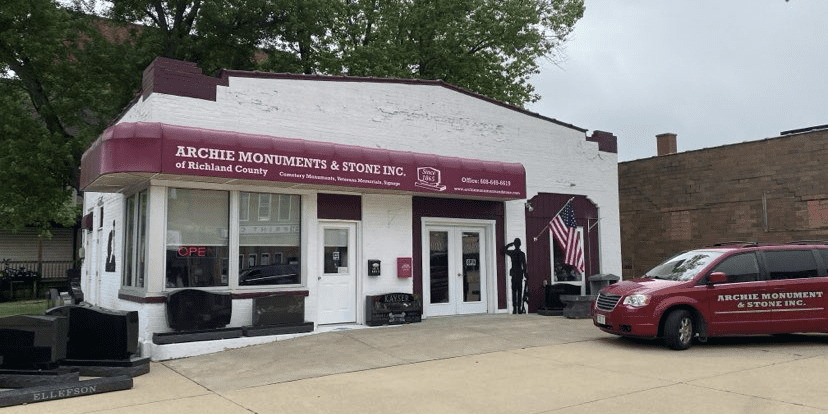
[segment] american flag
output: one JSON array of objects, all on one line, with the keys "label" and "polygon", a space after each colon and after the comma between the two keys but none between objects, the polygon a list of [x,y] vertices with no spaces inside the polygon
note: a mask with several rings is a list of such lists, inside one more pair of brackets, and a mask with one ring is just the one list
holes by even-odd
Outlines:
[{"label": "american flag", "polygon": [[579,273],[583,274],[585,270],[582,245],[574,216],[574,211],[572,205],[568,202],[565,206],[550,222],[550,227],[554,237],[560,247],[564,252],[564,263],[574,267]]}]

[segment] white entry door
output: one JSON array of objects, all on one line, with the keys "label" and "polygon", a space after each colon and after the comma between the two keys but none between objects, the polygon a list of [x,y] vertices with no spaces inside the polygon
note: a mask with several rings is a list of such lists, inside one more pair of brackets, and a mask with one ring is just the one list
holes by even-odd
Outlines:
[{"label": "white entry door", "polygon": [[423,269],[423,295],[427,316],[433,316],[482,313],[487,313],[487,266],[485,229],[473,227],[427,226],[423,243],[424,260]]},{"label": "white entry door", "polygon": [[325,324],[348,323],[356,322],[356,278],[357,273],[356,246],[356,223],[351,223],[320,224],[320,249],[322,256],[319,272],[319,303],[320,303],[318,324]]}]

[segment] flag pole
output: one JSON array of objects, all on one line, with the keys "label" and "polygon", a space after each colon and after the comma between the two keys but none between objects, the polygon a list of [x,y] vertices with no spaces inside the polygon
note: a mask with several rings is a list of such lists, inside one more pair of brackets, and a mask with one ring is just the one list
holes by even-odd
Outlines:
[{"label": "flag pole", "polygon": [[[550,219],[550,223],[555,217],[557,217],[563,209],[573,201],[575,197],[573,196],[564,204],[555,216],[553,216],[553,219]],[[537,241],[540,236],[545,232],[547,228],[549,228],[550,224],[548,223],[541,231],[538,235],[533,238],[533,241]]]}]

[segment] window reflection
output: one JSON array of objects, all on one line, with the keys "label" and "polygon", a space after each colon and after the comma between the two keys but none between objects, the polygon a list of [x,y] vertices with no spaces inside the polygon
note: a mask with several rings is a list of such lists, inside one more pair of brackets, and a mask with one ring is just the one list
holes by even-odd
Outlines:
[{"label": "window reflection", "polygon": [[669,259],[646,273],[646,276],[653,278],[680,281],[688,281],[694,278],[703,269],[710,263],[724,253],[717,251],[688,251],[680,254]]},{"label": "window reflection", "polygon": [[[301,234],[300,195],[277,195],[242,192],[240,196],[239,211],[239,286],[297,284],[301,283],[300,261],[301,257]],[[251,205],[256,206],[256,213],[252,219],[249,213]],[[270,214],[278,211],[278,214]]]}]

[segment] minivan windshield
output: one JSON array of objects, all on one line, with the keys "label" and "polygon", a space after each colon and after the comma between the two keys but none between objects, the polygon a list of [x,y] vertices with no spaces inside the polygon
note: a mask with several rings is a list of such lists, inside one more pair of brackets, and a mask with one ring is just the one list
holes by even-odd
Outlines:
[{"label": "minivan windshield", "polygon": [[717,258],[724,253],[719,251],[697,250],[693,250],[679,254],[667,260],[646,273],[645,276],[652,278],[679,281],[688,281],[693,279],[700,271]]}]

